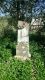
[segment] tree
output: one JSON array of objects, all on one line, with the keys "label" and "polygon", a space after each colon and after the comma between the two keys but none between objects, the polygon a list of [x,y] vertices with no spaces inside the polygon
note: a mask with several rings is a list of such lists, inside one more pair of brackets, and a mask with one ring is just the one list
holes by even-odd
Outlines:
[{"label": "tree", "polygon": [[[18,21],[19,20],[26,21],[30,22],[32,17],[32,9],[34,5],[34,3],[37,1],[35,0],[0,0],[3,1],[3,5],[1,6],[3,9],[4,14],[5,13],[9,13],[10,17],[11,15],[11,20],[8,20],[14,24],[16,23],[13,21],[17,20]],[[2,4],[2,3],[1,2],[1,4]]]}]

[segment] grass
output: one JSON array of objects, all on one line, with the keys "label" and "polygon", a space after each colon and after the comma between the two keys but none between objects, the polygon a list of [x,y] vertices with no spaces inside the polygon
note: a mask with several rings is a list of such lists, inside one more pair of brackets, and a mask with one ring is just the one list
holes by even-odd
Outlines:
[{"label": "grass", "polygon": [[17,38],[16,35],[17,37],[16,32],[15,34],[12,30],[10,31],[11,30],[6,30],[6,32],[5,32],[3,37],[0,38],[0,80],[45,80],[45,36],[42,36],[34,34],[30,34],[30,43],[29,44],[30,46],[31,60],[27,61],[29,60],[24,61],[18,60],[14,58],[14,55],[16,54],[14,54],[16,50],[16,46],[17,42],[16,43]]},{"label": "grass", "polygon": [[31,80],[32,76],[32,67],[31,63],[32,65],[31,61],[27,61],[23,62],[15,59],[13,57],[12,59],[5,63],[4,61],[4,63],[0,63],[0,69],[1,73],[0,71],[1,76],[0,74],[0,80]]},{"label": "grass", "polygon": [[[33,80],[45,80],[45,61],[43,55],[42,57],[43,52],[45,55],[45,51],[44,51],[41,49],[40,48],[37,43],[33,41],[33,42],[29,44],[31,45],[30,49],[32,56],[32,63],[34,72],[33,70],[33,72],[35,79]],[[41,53],[41,51],[42,51],[42,52]]]},{"label": "grass", "polygon": [[[3,61],[0,60],[0,80],[45,80],[45,59],[44,59],[44,55],[43,54],[45,54],[45,49],[43,49],[39,46],[38,43],[34,41],[30,41],[30,52],[32,56],[31,56],[31,60],[28,61],[27,60],[23,62],[14,58],[14,56],[11,55],[11,52],[9,52],[9,49],[6,49],[6,47],[3,47],[5,45],[6,46],[6,44],[8,44],[8,43],[10,44],[10,43],[13,44],[13,43],[11,43],[11,42],[9,43],[9,40],[8,40],[8,43],[6,43],[7,42],[7,40],[3,40],[3,41],[6,41],[5,43],[2,42],[2,48],[3,48],[2,55],[4,57],[2,59]],[[10,47],[15,47],[11,45]],[[3,54],[6,54],[6,56],[4,55]],[[6,59],[8,59],[6,60]],[[0,43],[1,44],[1,43]],[[11,50],[11,49],[10,50]],[[1,52],[1,51],[0,51]],[[10,56],[9,56],[10,55]],[[6,57],[6,58],[5,57]]]}]

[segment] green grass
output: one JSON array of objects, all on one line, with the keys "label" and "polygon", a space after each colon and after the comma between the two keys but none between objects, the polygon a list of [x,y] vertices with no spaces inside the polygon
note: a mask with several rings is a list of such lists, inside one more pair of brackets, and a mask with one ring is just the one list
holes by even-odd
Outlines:
[{"label": "green grass", "polygon": [[31,80],[32,78],[32,65],[31,61],[27,61],[23,62],[15,59],[16,58],[13,58],[8,61],[9,62],[0,63],[0,80]]},{"label": "green grass", "polygon": [[[39,47],[37,43],[33,41],[30,43],[30,49],[32,56],[32,63],[34,72],[33,70],[33,72],[35,79],[33,80],[45,80],[45,59],[44,58],[45,50],[39,49],[42,47]],[[43,56],[42,57],[42,55],[43,55]]]},{"label": "green grass", "polygon": [[17,37],[16,32],[15,34],[12,30],[10,31],[11,30],[6,30],[6,33],[5,31],[4,36],[0,37],[0,80],[45,80],[45,36],[42,36],[34,34],[31,33],[30,36],[30,44],[29,42],[30,48],[31,58],[28,62],[28,60],[24,61],[18,60],[14,58],[16,47],[17,41],[16,43],[17,38],[16,35]]},{"label": "green grass", "polygon": [[[15,59],[11,54],[11,52],[9,52],[9,49],[6,49],[6,47],[4,47],[4,44],[6,46],[6,44],[8,44],[9,43],[9,40],[4,39],[4,41],[6,41],[7,43],[4,43],[2,42],[2,47],[4,49],[0,50],[0,52],[2,51],[2,56],[4,56],[2,59],[3,61],[0,60],[0,80],[45,80],[45,60],[43,55],[45,53],[45,49],[42,50],[40,46],[38,46],[37,42],[34,41],[30,41],[30,53],[31,53],[32,57],[31,57],[31,60],[28,61],[26,60],[26,61],[20,61],[20,60]],[[13,43],[10,42],[12,45]],[[14,47],[14,46],[11,46],[11,47]],[[5,56],[6,53],[6,56]],[[6,60],[6,59],[8,59]],[[8,42],[7,41],[8,41]],[[0,44],[1,44],[1,43]],[[7,50],[7,51],[6,51]],[[0,53],[1,54],[1,53]]]}]

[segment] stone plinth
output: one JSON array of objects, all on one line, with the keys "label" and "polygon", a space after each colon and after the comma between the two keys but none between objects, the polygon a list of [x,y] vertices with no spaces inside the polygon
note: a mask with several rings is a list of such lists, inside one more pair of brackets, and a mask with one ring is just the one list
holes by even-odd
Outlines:
[{"label": "stone plinth", "polygon": [[[29,47],[28,43],[21,42],[17,45],[16,49],[16,53],[18,54],[15,55],[19,56],[19,55],[24,57],[24,56],[28,57],[29,55],[28,56],[29,52]],[[27,55],[27,53],[28,53],[28,54]]]}]

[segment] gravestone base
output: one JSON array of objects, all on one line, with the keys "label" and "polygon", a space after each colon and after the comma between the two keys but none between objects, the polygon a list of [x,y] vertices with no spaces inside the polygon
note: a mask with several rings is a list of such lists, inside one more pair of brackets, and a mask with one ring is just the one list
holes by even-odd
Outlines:
[{"label": "gravestone base", "polygon": [[24,59],[22,60],[30,59],[31,55],[29,52],[29,43],[23,42],[21,42],[17,44],[16,49],[16,56],[15,57],[19,59]]}]

